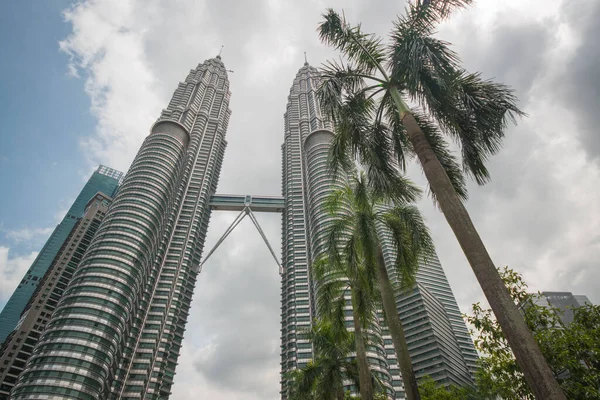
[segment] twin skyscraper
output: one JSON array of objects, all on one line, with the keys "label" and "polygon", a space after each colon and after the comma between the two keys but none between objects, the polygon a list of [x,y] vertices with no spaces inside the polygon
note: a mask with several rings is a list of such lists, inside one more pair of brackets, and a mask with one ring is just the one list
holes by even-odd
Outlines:
[{"label": "twin skyscraper", "polygon": [[[117,184],[90,195],[47,256],[50,260],[31,270],[0,315],[3,342],[0,352],[0,398],[25,399],[76,398],[85,400],[106,399],[167,399],[171,393],[195,284],[201,269],[201,258],[211,211],[218,208],[214,200],[226,145],[230,93],[226,69],[219,55],[198,65],[178,86],[170,102],[149,132],[125,177],[112,175]],[[284,118],[282,199],[272,199],[282,213],[281,398],[287,399],[287,373],[304,366],[314,356],[311,343],[302,339],[301,332],[316,318],[310,264],[322,251],[328,217],[321,207],[326,196],[345,179],[328,175],[327,155],[334,128],[321,113],[316,93],[319,82],[319,71],[305,63],[293,81]],[[416,290],[398,296],[397,302],[406,332],[416,376],[429,375],[442,384],[469,384],[476,366],[477,355],[441,265],[435,257],[420,269]],[[393,400],[404,398],[400,375],[384,320],[374,330],[376,341],[369,353],[370,364]],[[226,209],[252,209],[253,203],[248,195],[219,200],[233,202]],[[253,209],[264,212],[268,205]],[[390,247],[387,259],[394,258]]]}]

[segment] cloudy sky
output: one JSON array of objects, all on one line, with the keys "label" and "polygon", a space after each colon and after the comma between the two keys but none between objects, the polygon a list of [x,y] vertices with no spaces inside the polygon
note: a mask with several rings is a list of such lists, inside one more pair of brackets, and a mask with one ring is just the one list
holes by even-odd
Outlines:
[{"label": "cloudy sky", "polygon": [[[397,1],[361,0],[249,1],[167,0],[53,1],[26,0],[7,4],[0,18],[0,116],[3,122],[0,145],[0,308],[96,165],[101,163],[125,172],[152,123],[188,70],[216,54],[224,44],[223,61],[231,69],[232,115],[227,136],[229,141],[218,191],[222,193],[279,194],[283,114],[291,83],[307,52],[309,63],[317,66],[336,54],[319,42],[315,29],[326,7],[343,8],[349,20],[363,23],[364,29],[384,36],[405,3]],[[468,208],[497,265],[508,265],[524,274],[532,289],[569,291],[587,295],[596,303],[600,302],[600,132],[600,0],[485,0],[459,13],[441,27],[438,36],[453,43],[468,68],[513,86],[528,117],[509,130],[503,152],[489,161],[493,182],[483,187],[471,186]],[[199,278],[174,387],[173,399],[277,399],[279,387],[279,278],[276,265],[249,220],[244,222],[209,260]],[[425,198],[420,205],[432,230],[440,258],[463,312],[483,296],[463,255],[440,213]],[[214,213],[206,246],[211,247],[236,215]],[[280,239],[280,218],[276,215],[258,215],[271,242],[277,249]],[[424,183],[418,168],[410,169],[413,180]]]}]

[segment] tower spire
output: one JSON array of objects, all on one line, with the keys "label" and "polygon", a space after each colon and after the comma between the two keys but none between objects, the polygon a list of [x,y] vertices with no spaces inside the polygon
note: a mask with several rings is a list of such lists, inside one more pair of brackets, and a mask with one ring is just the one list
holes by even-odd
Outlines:
[{"label": "tower spire", "polygon": [[217,56],[218,59],[221,59],[221,54],[224,47],[224,45],[222,45]]},{"label": "tower spire", "polygon": [[305,65],[308,65],[307,59],[307,55],[305,51],[304,53],[305,63]]}]

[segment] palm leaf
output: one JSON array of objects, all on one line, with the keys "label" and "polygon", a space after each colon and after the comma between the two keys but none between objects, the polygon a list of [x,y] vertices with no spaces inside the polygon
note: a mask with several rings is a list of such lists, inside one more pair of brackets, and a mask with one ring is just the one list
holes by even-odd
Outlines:
[{"label": "palm leaf", "polygon": [[416,273],[419,266],[423,261],[426,261],[427,256],[435,251],[432,238],[428,229],[420,213],[416,207],[412,206],[397,206],[386,211],[381,215],[381,219],[389,235],[388,236],[394,248],[395,265],[394,263],[395,271],[399,280],[400,287],[405,290],[413,287],[416,282]]},{"label": "palm leaf", "polygon": [[369,74],[372,74],[376,69],[385,74],[381,66],[386,57],[385,48],[380,39],[371,34],[366,34],[361,31],[360,25],[356,26],[350,26],[343,17],[342,17],[332,9],[328,9],[326,14],[322,14],[324,19],[317,29],[321,40],[333,46],[340,51],[359,68]]}]

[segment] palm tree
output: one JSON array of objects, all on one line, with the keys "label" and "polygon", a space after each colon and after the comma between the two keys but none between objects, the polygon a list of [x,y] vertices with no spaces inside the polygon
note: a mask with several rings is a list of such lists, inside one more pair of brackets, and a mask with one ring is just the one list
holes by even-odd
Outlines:
[{"label": "palm tree", "polygon": [[355,342],[354,335],[346,330],[345,326],[341,329],[327,320],[316,320],[309,331],[303,334],[312,342],[314,350],[314,361],[308,363],[304,368],[297,371],[291,376],[292,380],[290,400],[306,400],[310,399],[327,400],[344,400],[344,380],[357,381],[357,366],[355,361],[350,358],[350,354],[355,351]]},{"label": "palm tree", "polygon": [[[347,167],[356,159],[367,167],[367,173],[378,190],[389,190],[392,182],[382,178],[399,167],[404,169],[407,158],[416,155],[428,180],[431,193],[446,218],[467,258],[533,392],[540,399],[561,400],[565,397],[533,337],[503,283],[463,203],[467,196],[463,172],[469,175],[482,185],[490,179],[485,160],[499,150],[508,121],[523,114],[517,107],[512,90],[504,85],[482,79],[478,73],[469,73],[461,65],[458,55],[449,48],[449,44],[433,37],[437,24],[455,9],[466,6],[471,0],[417,0],[394,25],[389,46],[385,46],[379,38],[362,32],[360,25],[352,26],[334,10],[328,10],[319,28],[320,39],[341,51],[347,59],[347,63],[330,62],[324,67],[322,84],[318,93],[321,106],[335,124],[337,134],[331,149],[335,167]],[[462,168],[449,150],[443,134],[451,136],[461,147]],[[415,113],[407,104],[408,98],[423,111]]]},{"label": "palm tree", "polygon": [[355,254],[352,248],[347,250],[342,257],[336,257],[331,259],[324,257],[312,264],[312,268],[314,279],[319,282],[316,291],[318,314],[330,321],[340,329],[345,329],[345,310],[348,297],[351,301],[355,342],[359,376],[359,388],[362,400],[373,400],[374,396],[373,379],[367,357],[367,342],[365,333],[362,329],[371,326],[373,318],[377,309],[375,279],[370,276],[361,259],[360,255]]},{"label": "palm tree", "polygon": [[[407,397],[409,400],[419,399],[418,386],[408,351],[407,343],[396,305],[396,292],[389,277],[384,258],[381,235],[385,234],[393,245],[396,254],[394,268],[398,281],[396,287],[400,289],[412,288],[415,282],[418,265],[433,251],[433,242],[421,216],[416,207],[397,201],[393,205],[369,184],[364,172],[352,177],[349,184],[339,190],[333,192],[327,201],[327,206],[333,218],[328,237],[328,246],[331,259],[337,260],[342,253],[346,259],[359,260],[358,264],[364,264],[364,269],[361,278],[377,284],[396,353]],[[319,301],[323,302],[330,301],[325,293]],[[414,189],[408,188],[403,190],[410,192]],[[361,288],[370,286],[361,283]],[[365,291],[366,295],[373,293]]]}]

